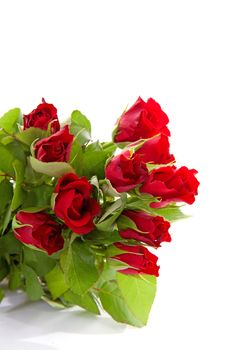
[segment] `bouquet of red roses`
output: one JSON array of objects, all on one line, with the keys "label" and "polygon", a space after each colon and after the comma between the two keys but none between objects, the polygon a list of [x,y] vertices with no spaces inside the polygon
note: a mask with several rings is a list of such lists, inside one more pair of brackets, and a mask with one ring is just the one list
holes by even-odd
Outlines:
[{"label": "bouquet of red roses", "polygon": [[[0,118],[0,280],[8,281],[9,290],[23,289],[31,300],[42,299],[53,306],[66,307],[77,305],[98,315],[101,307],[117,321],[140,327],[146,324],[156,290],[156,278],[159,274],[158,258],[151,251],[160,247],[163,242],[170,242],[170,222],[186,217],[181,211],[179,203],[193,204],[199,183],[195,176],[196,170],[175,166],[175,159],[169,150],[169,139],[168,118],[158,103],[151,98],[145,103],[140,97],[134,105],[123,113],[116,124],[112,142],[92,141],[91,136],[91,123],[78,109],[73,112],[69,121],[61,126],[57,114],[57,109],[43,99],[41,104],[29,114],[22,116],[18,108],[12,109]],[[0,288],[0,301],[4,295],[4,288]]]}]

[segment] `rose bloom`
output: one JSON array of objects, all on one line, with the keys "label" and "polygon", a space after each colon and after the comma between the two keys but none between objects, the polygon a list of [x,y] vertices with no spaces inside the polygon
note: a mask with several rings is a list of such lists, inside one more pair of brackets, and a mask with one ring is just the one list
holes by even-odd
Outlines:
[{"label": "rose bloom", "polygon": [[14,229],[14,234],[17,239],[23,243],[33,246],[47,252],[50,255],[62,249],[64,244],[64,240],[62,236],[62,225],[58,223],[54,220],[52,216],[44,212],[40,212],[32,213],[24,211],[19,211],[16,215],[16,220],[18,224],[22,225],[22,227],[18,227]]},{"label": "rose bloom", "polygon": [[85,177],[78,177],[76,174],[70,173],[63,175],[59,180],[54,192],[57,194],[55,200],[54,211],[57,217],[63,220],[65,223],[74,233],[82,235],[88,233],[94,229],[94,225],[93,220],[95,216],[99,214],[100,210],[100,206],[96,199],[90,197],[91,196],[93,189],[91,185]]},{"label": "rose bloom", "polygon": [[116,247],[126,252],[124,252],[112,257],[112,258],[120,261],[130,266],[123,267],[119,272],[126,274],[137,274],[141,273],[159,276],[159,266],[157,266],[157,262],[158,258],[154,255],[146,248],[142,246],[135,246],[127,245],[120,243],[115,243]]},{"label": "rose bloom", "polygon": [[160,247],[162,242],[171,242],[171,237],[168,231],[170,227],[170,223],[160,216],[153,216],[144,212],[140,211],[133,211],[127,210],[123,211],[122,215],[132,220],[136,226],[138,230],[130,228],[127,228],[123,230],[119,230],[119,233],[122,238],[129,239],[133,239],[137,241],[146,243],[148,245],[153,246],[157,248]]},{"label": "rose bloom", "polygon": [[57,114],[57,110],[53,104],[50,104],[46,103],[44,99],[42,99],[42,103],[37,106],[37,108],[27,115],[24,115],[23,118],[24,126],[24,130],[29,128],[32,127],[39,128],[43,130],[47,130],[50,123],[51,127],[51,132],[53,133],[57,132],[60,128],[60,126]]},{"label": "rose bloom", "polygon": [[174,166],[167,166],[152,170],[149,176],[145,182],[140,188],[140,193],[147,193],[160,198],[161,200],[160,202],[151,204],[152,207],[158,207],[163,206],[170,202],[185,202],[191,204],[195,201],[195,197],[198,193],[197,188],[198,190],[199,182],[194,175],[198,172],[194,169],[189,170],[188,168],[184,166],[178,169]]},{"label": "rose bloom", "polygon": [[145,181],[145,180],[148,175],[148,171],[145,163],[141,161],[140,156],[135,154],[130,155],[130,151],[127,150],[120,154],[112,158],[109,162],[106,167],[105,173],[106,177],[111,183],[114,188],[119,192],[126,192],[134,188],[139,184]]},{"label": "rose bloom", "polygon": [[35,157],[39,160],[43,162],[67,162],[69,161],[72,143],[74,136],[69,133],[69,129],[67,124],[63,129],[55,133],[49,137],[42,139],[35,143],[34,147],[35,153]]},{"label": "rose bloom", "polygon": [[159,164],[167,164],[175,161],[175,160],[174,156],[170,154],[169,148],[170,148],[169,140],[167,136],[163,134],[161,134],[157,136],[152,138],[145,141],[142,146],[137,149],[136,154],[140,155],[142,161],[146,163]]},{"label": "rose bloom", "polygon": [[116,133],[114,137],[114,142],[131,142],[136,141],[140,139],[145,139],[150,138],[155,135],[161,133],[168,135],[171,134],[166,126],[169,121],[168,117],[163,111],[160,106],[156,101],[151,98],[149,98],[147,102],[144,101],[139,97],[135,104],[125,112],[123,114],[118,121],[118,125]]}]

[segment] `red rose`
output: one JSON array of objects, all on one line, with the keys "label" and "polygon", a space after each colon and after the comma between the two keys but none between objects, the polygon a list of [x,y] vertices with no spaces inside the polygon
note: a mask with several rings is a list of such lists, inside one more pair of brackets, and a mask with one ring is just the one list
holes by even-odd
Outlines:
[{"label": "red rose", "polygon": [[128,211],[123,212],[122,214],[130,219],[134,222],[137,227],[138,231],[131,228],[125,229],[119,231],[121,237],[127,239],[133,239],[137,241],[143,242],[151,246],[158,248],[162,242],[171,242],[171,237],[168,231],[170,227],[170,223],[164,220],[164,218],[159,216],[153,216],[148,214],[144,212],[134,211]]},{"label": "red rose", "polygon": [[163,133],[167,135],[171,134],[166,126],[169,121],[168,117],[162,110],[160,106],[156,101],[151,98],[149,98],[147,102],[144,101],[139,97],[135,104],[129,109],[120,117],[117,130],[114,139],[115,142],[131,142],[136,141],[140,139],[144,139],[149,138],[159,133]]},{"label": "red rose", "polygon": [[69,129],[67,125],[63,129],[57,132],[49,137],[42,139],[35,143],[34,147],[35,151],[35,157],[39,160],[45,162],[68,162],[70,155],[72,143],[74,136],[69,133]]},{"label": "red rose", "polygon": [[60,125],[58,120],[57,111],[53,104],[50,104],[46,103],[44,99],[42,99],[42,103],[37,106],[37,108],[27,115],[24,115],[24,129],[26,129],[32,127],[39,128],[45,130],[49,129],[48,128],[49,124],[51,125],[51,132],[54,133],[60,130]]},{"label": "red rose", "polygon": [[50,255],[62,249],[64,244],[64,240],[61,234],[62,232],[62,226],[56,222],[54,220],[52,216],[44,212],[31,213],[29,212],[21,211],[16,214],[16,220],[19,225],[23,225],[22,227],[18,227],[14,229],[14,234],[17,239],[23,243],[31,245],[45,251]]},{"label": "red rose", "polygon": [[142,246],[131,246],[120,243],[115,243],[116,247],[127,252],[111,257],[127,264],[131,267],[124,268],[119,272],[127,274],[136,274],[143,273],[152,275],[159,276],[159,266],[157,266],[157,262],[158,258],[154,255],[146,248]]},{"label": "red rose", "polygon": [[161,167],[152,171],[144,184],[140,187],[140,192],[144,193],[148,193],[156,197],[160,197],[162,202],[150,204],[153,207],[158,207],[163,206],[170,202],[185,202],[191,205],[195,200],[195,196],[198,192],[197,191],[199,183],[195,176],[197,172],[194,168],[190,170],[184,166],[178,169],[174,166],[169,166],[165,167]]},{"label": "red rose", "polygon": [[141,162],[140,156],[135,154],[131,155],[130,151],[126,151],[111,159],[106,168],[105,173],[106,177],[111,183],[114,188],[119,192],[125,192],[130,190],[134,188],[145,180],[148,175],[148,171],[145,163]]},{"label": "red rose", "polygon": [[76,174],[70,173],[66,174],[60,178],[54,192],[58,194],[55,199],[54,213],[55,211],[56,216],[63,220],[68,227],[76,234],[86,234],[93,230],[94,226],[93,220],[96,215],[100,212],[100,206],[95,199],[91,198],[91,194],[93,190],[92,187],[86,178],[84,177],[79,178]]},{"label": "red rose", "polygon": [[169,141],[167,136],[163,134],[161,134],[157,136],[144,142],[143,144],[135,153],[140,155],[144,163],[150,162],[154,164],[167,164],[172,162],[175,160],[174,156],[170,154],[169,149]]}]

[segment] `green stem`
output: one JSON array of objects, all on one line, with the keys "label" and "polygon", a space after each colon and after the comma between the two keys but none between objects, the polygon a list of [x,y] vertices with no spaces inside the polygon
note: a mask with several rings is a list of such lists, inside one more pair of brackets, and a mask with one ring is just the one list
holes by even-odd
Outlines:
[{"label": "green stem", "polygon": [[7,173],[0,173],[0,177],[10,178],[14,180],[15,182],[15,177],[14,177],[11,175]]}]

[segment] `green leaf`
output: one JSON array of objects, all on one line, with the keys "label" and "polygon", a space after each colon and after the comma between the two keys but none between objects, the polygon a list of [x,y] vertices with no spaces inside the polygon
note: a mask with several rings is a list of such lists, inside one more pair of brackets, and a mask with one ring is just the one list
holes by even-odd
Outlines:
[{"label": "green leaf", "polygon": [[114,225],[117,219],[120,215],[124,208],[126,201],[126,195],[125,195],[116,200],[107,210],[99,220],[96,224],[96,228],[101,231],[110,231],[114,229]]},{"label": "green leaf", "polygon": [[[125,252],[125,250],[122,250],[114,245],[109,245],[106,250],[105,254],[107,259],[109,258],[113,258],[114,259],[115,256],[120,254],[124,254]],[[109,266],[115,265],[115,261],[114,260],[110,259],[108,262]],[[117,261],[117,264],[119,264],[119,266],[128,266],[128,264],[124,263],[120,262],[122,261]]]},{"label": "green leaf", "polygon": [[99,182],[97,176],[93,176],[89,181],[90,183],[93,187],[94,193],[94,197],[99,201],[101,201],[103,194],[101,188],[100,190]]},{"label": "green leaf", "polygon": [[75,139],[72,144],[71,150],[70,159],[69,163],[79,176],[82,176],[83,172],[83,153],[81,145],[80,145],[76,139]]},{"label": "green leaf", "polygon": [[51,180],[51,178],[47,175],[35,172],[32,167],[30,162],[30,158],[28,156],[27,160],[27,164],[26,164],[24,177],[25,179],[25,183],[30,184],[30,187],[37,187],[41,185],[46,182]]},{"label": "green leaf", "polygon": [[45,280],[46,282],[49,290],[51,294],[53,299],[57,299],[59,297],[69,289],[69,287],[66,282],[64,274],[59,265],[56,265],[47,275],[46,273]]},{"label": "green leaf", "polygon": [[65,309],[67,306],[63,303],[64,302],[60,300],[62,299],[52,300],[51,300],[49,296],[45,295],[43,295],[41,299],[47,303],[49,305],[54,308],[58,310]]},{"label": "green leaf", "polygon": [[13,211],[17,209],[23,202],[24,198],[24,191],[22,188],[22,183],[24,180],[24,169],[25,169],[24,165],[20,161],[16,159],[13,163],[13,167],[15,172],[15,178],[16,180],[15,184],[14,193],[11,205],[11,210]]},{"label": "green leaf", "polygon": [[87,294],[79,295],[72,293],[74,292],[68,291],[63,296],[65,300],[73,305],[77,305],[81,307],[86,310],[95,314],[100,314],[99,309],[94,297],[93,296],[90,292],[85,293]]},{"label": "green leaf", "polygon": [[102,231],[95,229],[97,230],[94,230],[85,237],[86,242],[87,241],[90,241],[97,244],[102,245],[100,244],[108,245],[113,243],[122,241],[122,239],[117,230],[111,231]]},{"label": "green leaf", "polygon": [[156,280],[154,276],[146,275],[128,275],[120,273],[116,273],[116,279],[108,281],[101,287],[99,294],[103,308],[117,321],[133,325],[139,327],[146,325],[151,307],[155,296],[156,288]]},{"label": "green leaf", "polygon": [[74,134],[76,139],[80,145],[83,145],[88,142],[91,138],[91,126],[90,122],[80,111],[76,110],[74,111],[73,111],[71,115],[71,119],[70,132]]},{"label": "green leaf", "polygon": [[63,268],[66,278],[67,282],[71,289],[74,293],[79,295],[84,294],[94,285],[98,278],[98,272],[95,265],[95,259],[94,255],[90,249],[88,245],[82,242],[75,240],[70,246],[66,255],[63,261]]},{"label": "green leaf", "polygon": [[[11,153],[11,155],[13,158],[14,161],[16,159],[23,163],[24,166],[26,166],[26,154],[28,151],[28,150],[27,146],[23,145],[19,142],[15,140],[14,141],[10,143],[5,146],[7,150]],[[13,168],[13,163],[12,166]]]},{"label": "green leaf", "polygon": [[95,224],[96,228],[100,231],[108,231],[106,232],[113,231],[115,228],[115,224],[117,219],[120,215],[123,209],[119,209],[111,215],[109,217],[104,220]]},{"label": "green leaf", "polygon": [[104,179],[105,177],[105,165],[108,158],[112,156],[112,154],[116,148],[116,146],[112,144],[112,147],[107,147],[105,150],[98,141],[87,146],[83,154],[83,175],[89,178],[95,175],[100,179]]},{"label": "green leaf", "polygon": [[13,136],[8,135],[6,136],[2,138],[1,137],[1,142],[3,145],[7,145],[15,140]]},{"label": "green leaf", "polygon": [[12,164],[15,159],[14,155],[7,149],[7,147],[0,144],[1,163],[0,166],[2,171],[9,175],[14,176],[14,169]]},{"label": "green leaf", "polygon": [[115,225],[117,219],[121,213],[121,211],[117,210],[114,214],[110,216],[106,219],[103,221],[99,223],[95,223],[97,224],[95,225],[98,231],[104,231],[108,232],[112,231],[116,228]]},{"label": "green leaf", "polygon": [[0,169],[0,183],[5,180],[5,175]]},{"label": "green leaf", "polygon": [[108,196],[115,197],[121,197],[122,194],[117,192],[113,187],[111,184],[111,182],[107,179],[105,179],[100,182],[101,188],[104,194]]},{"label": "green leaf", "polygon": [[0,182],[0,234],[2,234],[6,229],[10,221],[11,217],[11,202],[13,195],[13,183],[8,180],[9,179],[3,178],[5,179]]},{"label": "green leaf", "polygon": [[11,205],[9,205],[6,210],[3,216],[2,217],[0,224],[0,229],[2,234],[4,233],[8,226],[11,220]]},{"label": "green leaf", "polygon": [[18,266],[12,265],[11,264],[11,268],[9,277],[9,281],[8,286],[10,290],[15,290],[21,287],[22,280],[21,277],[21,271]]},{"label": "green leaf", "polygon": [[97,291],[101,289],[104,284],[109,281],[112,281],[116,279],[116,270],[110,266],[109,262],[107,259],[104,263],[102,270],[102,271],[98,280],[95,286]]},{"label": "green leaf", "polygon": [[88,143],[91,139],[91,136],[89,132],[84,128],[72,128],[72,130],[71,132],[75,135],[75,139],[79,142],[79,144],[83,146],[84,145]]},{"label": "green leaf", "polygon": [[50,163],[40,161],[35,158],[31,157],[30,158],[30,162],[33,169],[37,172],[45,174],[52,177],[60,177],[67,173],[75,173],[74,169],[72,168],[70,164],[63,162],[48,162]]},{"label": "green leaf", "polygon": [[154,213],[154,209],[150,207],[150,205],[152,202],[156,202],[158,200],[154,197],[149,195],[142,195],[138,196],[132,196],[129,198],[128,199],[126,204],[125,209],[132,210],[144,211],[153,215]]},{"label": "green leaf", "polygon": [[1,157],[0,168],[1,172],[2,172],[14,178],[15,173],[14,171],[13,162],[17,159],[23,163],[24,166],[26,163],[26,156],[24,152],[24,146],[23,146],[16,141],[14,141],[6,145],[4,145],[0,144],[0,153]]},{"label": "green leaf", "polygon": [[21,112],[19,108],[15,108],[10,110],[6,113],[0,118],[0,128],[4,129],[7,133],[13,133],[17,131],[17,122],[18,124],[21,120]]},{"label": "green leaf", "polygon": [[147,323],[150,311],[155,297],[156,291],[156,280],[155,276],[143,274],[135,275],[128,275],[117,272],[116,277],[119,288],[126,303],[137,319],[141,321],[144,325]]},{"label": "green leaf", "polygon": [[71,127],[75,125],[76,126],[86,129],[90,134],[91,132],[91,124],[90,122],[85,115],[83,115],[80,111],[76,110],[72,112],[71,117]]},{"label": "green leaf", "polygon": [[122,198],[119,198],[108,207],[106,211],[101,217],[98,222],[99,223],[101,223],[103,221],[109,216],[113,214],[120,209],[123,209],[124,203],[125,201],[122,200]]},{"label": "green leaf", "polygon": [[3,299],[5,295],[3,290],[4,289],[0,288],[0,304]]},{"label": "green leaf", "polygon": [[107,281],[102,287],[99,293],[100,300],[103,307],[106,312],[110,314],[113,319],[117,321],[139,327],[142,327],[143,325],[140,321],[136,319],[132,312],[128,307],[124,299],[118,286],[116,281],[112,280],[114,281]]},{"label": "green leaf", "polygon": [[16,239],[12,231],[9,232],[1,237],[0,240],[0,255],[3,256],[6,254],[18,254],[20,253],[22,248],[22,244]]},{"label": "green leaf", "polygon": [[143,231],[139,230],[137,226],[133,220],[132,220],[128,217],[124,215],[121,215],[117,221],[117,226],[120,232],[121,231],[128,229],[132,229],[138,232],[142,233],[146,233],[146,231]]},{"label": "green leaf", "polygon": [[22,208],[26,208],[35,206],[39,208],[43,208],[50,207],[51,199],[52,193],[53,195],[54,188],[53,186],[45,185],[47,184],[43,184],[37,187],[31,188],[26,192],[25,193],[24,202],[22,206]]},{"label": "green leaf", "polygon": [[25,289],[28,296],[30,300],[40,300],[43,294],[43,290],[41,286],[40,282],[37,275],[34,270],[30,267],[26,265],[22,265],[21,268],[22,271],[25,278]]},{"label": "green leaf", "polygon": [[15,135],[17,139],[17,140],[21,141],[29,146],[35,141],[35,140],[40,139],[47,137],[47,131],[37,128],[31,127],[27,129],[20,132]]},{"label": "green leaf", "polygon": [[4,258],[0,257],[0,281],[1,281],[8,275],[9,271],[9,266],[7,262]]},{"label": "green leaf", "polygon": [[169,205],[169,206],[162,208],[154,209],[154,215],[158,215],[163,217],[167,220],[171,222],[173,222],[182,219],[189,218],[190,216],[185,214],[181,211],[180,207],[175,205]]},{"label": "green leaf", "polygon": [[100,179],[104,178],[105,175],[104,172],[105,163],[107,158],[104,152],[100,151],[92,151],[88,150],[84,153],[83,158],[83,175],[89,178],[95,175]]},{"label": "green leaf", "polygon": [[26,246],[23,247],[24,257],[24,264],[30,267],[36,272],[38,276],[43,276],[45,275],[54,268],[56,264],[56,260],[55,260],[49,256],[44,252],[36,250],[34,250]]},{"label": "green leaf", "polygon": [[13,193],[13,185],[9,180],[5,179],[4,180],[0,182],[0,196],[1,200],[0,201],[0,215],[4,212],[6,208],[9,204],[12,199]]},{"label": "green leaf", "polygon": [[115,144],[116,143],[110,142],[101,142],[101,145],[104,151],[108,151],[106,152],[113,154],[115,151],[117,147]]},{"label": "green leaf", "polygon": [[3,132],[5,131],[0,128],[0,143],[2,143],[2,140],[7,136],[6,132]]}]

